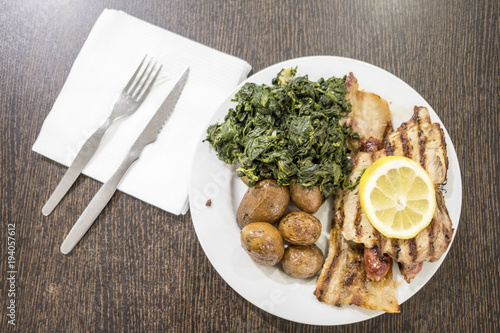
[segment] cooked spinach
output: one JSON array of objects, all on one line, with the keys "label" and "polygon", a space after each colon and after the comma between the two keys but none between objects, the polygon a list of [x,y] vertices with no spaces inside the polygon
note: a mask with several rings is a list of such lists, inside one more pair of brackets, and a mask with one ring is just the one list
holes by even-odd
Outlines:
[{"label": "cooked spinach", "polygon": [[272,81],[272,85],[247,83],[237,92],[233,100],[237,105],[229,110],[223,122],[214,124],[208,128],[206,141],[215,149],[219,159],[231,165],[238,163],[237,176],[247,176],[249,185],[253,186],[259,179],[268,178],[275,179],[281,186],[295,182],[306,187],[319,186],[324,198],[329,197],[338,186],[349,187],[347,180],[353,166],[348,156],[350,151],[347,145],[347,138],[356,136],[348,126],[343,125],[346,113],[351,111],[351,106],[344,98],[346,92],[345,83],[346,77],[321,79],[316,82],[310,81],[307,76],[296,77],[297,68],[281,70]]}]

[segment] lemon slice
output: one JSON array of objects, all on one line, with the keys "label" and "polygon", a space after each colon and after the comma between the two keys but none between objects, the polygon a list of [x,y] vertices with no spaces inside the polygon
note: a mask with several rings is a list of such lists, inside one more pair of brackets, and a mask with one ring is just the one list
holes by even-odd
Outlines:
[{"label": "lemon slice", "polygon": [[419,164],[408,158],[400,156],[391,156],[378,159],[366,170],[361,178],[359,189],[361,205],[366,216],[374,227],[381,233],[387,237],[405,239],[412,238],[429,225],[433,217],[436,206],[435,190],[432,182],[428,174]]}]

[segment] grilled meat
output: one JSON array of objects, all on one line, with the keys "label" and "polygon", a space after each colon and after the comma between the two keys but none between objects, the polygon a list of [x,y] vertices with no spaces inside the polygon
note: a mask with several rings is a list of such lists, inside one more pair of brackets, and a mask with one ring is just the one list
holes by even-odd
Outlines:
[{"label": "grilled meat", "polygon": [[364,255],[366,275],[368,279],[377,282],[381,280],[387,274],[389,270],[392,265],[392,260],[387,254],[383,254],[377,246],[370,248],[364,248]]},{"label": "grilled meat", "polygon": [[421,270],[423,266],[423,262],[419,263],[409,267],[405,266],[401,264],[398,264],[398,266],[402,275],[404,276],[405,280],[409,283],[411,279],[413,279]]},{"label": "grilled meat", "polygon": [[386,134],[392,127],[389,107],[387,102],[379,96],[375,94],[359,90],[358,81],[351,72],[346,81],[346,86],[347,92],[345,98],[352,104],[352,110],[348,115],[346,124],[352,126],[352,131],[359,133],[359,139],[354,139],[350,140],[350,145],[354,152],[361,151],[374,151],[382,148],[383,141]]},{"label": "grilled meat", "polygon": [[429,174],[436,188],[443,184],[446,179],[448,167],[448,159],[444,133],[438,123],[431,123],[429,112],[425,107],[415,107],[413,116],[409,121],[405,122],[395,131],[390,133],[386,136],[384,144],[386,153],[388,155],[405,156],[412,159],[423,167]]},{"label": "grilled meat", "polygon": [[314,293],[319,301],[334,305],[340,307],[344,305],[354,305],[373,310],[380,310],[393,313],[400,311],[397,299],[395,293],[395,284],[392,278],[392,265],[389,265],[389,271],[380,281],[376,282],[367,279],[365,268],[364,250],[363,245],[351,244],[345,240],[337,225],[333,226],[330,232],[329,247],[328,257],[326,259]]},{"label": "grilled meat", "polygon": [[[409,282],[414,275],[417,265],[424,261],[432,262],[438,260],[448,247],[453,233],[452,223],[447,211],[442,193],[436,189],[437,207],[433,219],[427,228],[421,231],[416,237],[405,240],[389,238],[382,235],[374,228],[364,214],[362,210],[359,198],[359,187],[352,190],[338,190],[335,199],[335,222],[339,227],[345,239],[362,244],[369,248],[378,247],[382,253],[387,254],[403,267],[402,273],[408,272],[404,279]],[[421,107],[416,107],[411,120],[401,125],[396,131],[389,133],[384,141],[384,149],[374,152],[359,152],[353,159],[353,171],[350,177],[351,182],[355,182],[361,174],[361,172],[379,158],[390,155],[404,155],[420,163],[429,174],[436,188],[440,186],[445,180],[448,166],[447,152],[443,132],[438,124],[431,124],[428,109]]]}]

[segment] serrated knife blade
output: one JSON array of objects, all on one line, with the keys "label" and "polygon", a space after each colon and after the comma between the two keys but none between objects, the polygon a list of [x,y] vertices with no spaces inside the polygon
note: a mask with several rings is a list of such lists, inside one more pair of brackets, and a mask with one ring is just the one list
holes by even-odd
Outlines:
[{"label": "serrated knife blade", "polygon": [[115,192],[119,183],[134,162],[138,160],[143,149],[157,139],[161,129],[171,114],[177,102],[187,80],[189,69],[187,67],[166,98],[132,146],[129,152],[118,168],[108,181],[101,187],[72,228],[63,242],[60,249],[63,254],[69,254],[85,234],[108,203]]}]

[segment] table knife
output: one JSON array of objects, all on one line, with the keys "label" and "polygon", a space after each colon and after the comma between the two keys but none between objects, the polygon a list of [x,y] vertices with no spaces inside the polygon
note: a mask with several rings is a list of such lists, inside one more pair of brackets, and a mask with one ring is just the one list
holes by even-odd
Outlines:
[{"label": "table knife", "polygon": [[108,181],[101,187],[72,228],[63,242],[60,249],[63,254],[69,254],[76,245],[88,230],[110,200],[114,194],[119,183],[134,162],[138,160],[144,147],[156,140],[164,124],[168,119],[176,104],[188,77],[189,68],[186,68],[182,75],[157,111],[132,146],[129,152],[118,168]]}]

